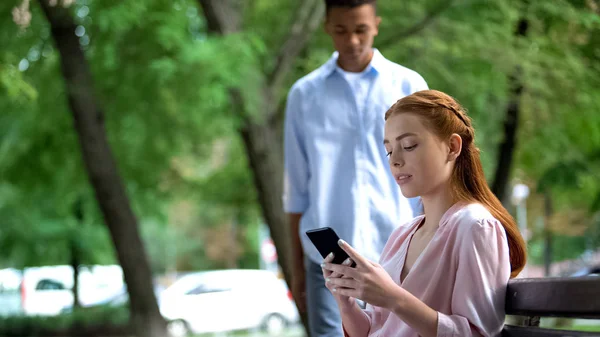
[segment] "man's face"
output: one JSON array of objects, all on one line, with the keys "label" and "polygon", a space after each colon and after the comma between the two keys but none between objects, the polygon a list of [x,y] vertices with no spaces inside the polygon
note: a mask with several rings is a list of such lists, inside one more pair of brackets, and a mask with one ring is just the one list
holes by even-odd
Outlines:
[{"label": "man's face", "polygon": [[340,65],[352,68],[358,65],[366,66],[370,60],[374,37],[378,34],[378,28],[381,18],[376,15],[376,11],[374,6],[370,4],[365,4],[354,8],[340,7],[332,7],[327,14],[325,25],[325,29],[328,35],[332,37],[335,48],[339,53],[339,61]]}]

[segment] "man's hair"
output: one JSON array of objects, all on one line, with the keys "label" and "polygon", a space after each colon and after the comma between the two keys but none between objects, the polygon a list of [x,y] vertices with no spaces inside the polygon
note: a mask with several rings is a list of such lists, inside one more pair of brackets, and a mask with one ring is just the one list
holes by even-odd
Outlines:
[{"label": "man's hair", "polygon": [[376,7],[376,4],[377,0],[325,0],[326,10],[327,14],[332,8],[341,7],[352,8],[367,4],[369,4],[375,7]]}]

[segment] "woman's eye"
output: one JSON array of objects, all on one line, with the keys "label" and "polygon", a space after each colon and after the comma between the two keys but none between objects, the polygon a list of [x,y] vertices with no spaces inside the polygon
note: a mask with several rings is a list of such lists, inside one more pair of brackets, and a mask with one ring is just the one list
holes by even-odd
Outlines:
[{"label": "woman's eye", "polygon": [[414,150],[417,146],[417,144],[415,144],[415,145],[407,147],[404,147],[404,150],[409,151],[410,151]]},{"label": "woman's eye", "polygon": [[387,152],[386,156],[389,157],[391,156],[392,152],[390,151],[391,152]]}]

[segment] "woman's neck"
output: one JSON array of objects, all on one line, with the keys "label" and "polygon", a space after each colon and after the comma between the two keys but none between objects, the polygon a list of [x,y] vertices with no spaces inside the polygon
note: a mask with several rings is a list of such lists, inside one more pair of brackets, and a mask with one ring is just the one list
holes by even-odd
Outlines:
[{"label": "woman's neck", "polygon": [[422,227],[421,230],[425,232],[431,232],[437,230],[442,217],[451,206],[455,204],[457,200],[452,195],[450,186],[443,186],[436,191],[430,194],[421,197],[425,213],[425,222]]}]

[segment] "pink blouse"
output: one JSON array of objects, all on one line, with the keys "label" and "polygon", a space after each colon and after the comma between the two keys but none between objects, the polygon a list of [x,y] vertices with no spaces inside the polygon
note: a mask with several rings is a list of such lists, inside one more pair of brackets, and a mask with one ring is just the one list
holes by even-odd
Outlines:
[{"label": "pink blouse", "polygon": [[[381,256],[380,263],[396,282],[430,307],[438,312],[438,336],[446,337],[497,336],[501,332],[505,316],[504,311],[506,288],[510,275],[509,249],[505,231],[501,223],[481,204],[456,203],[442,217],[437,231],[426,248],[418,258],[404,281],[400,283],[400,275],[403,268],[410,240],[424,216],[418,217],[406,225],[395,230],[389,239]],[[394,337],[417,337],[419,334],[393,313],[385,309],[368,305],[364,311],[370,322],[369,336]]]}]

